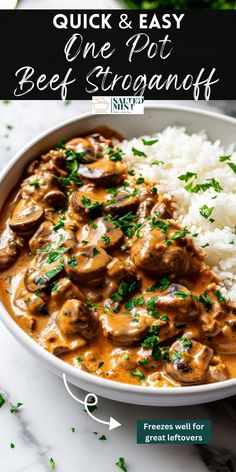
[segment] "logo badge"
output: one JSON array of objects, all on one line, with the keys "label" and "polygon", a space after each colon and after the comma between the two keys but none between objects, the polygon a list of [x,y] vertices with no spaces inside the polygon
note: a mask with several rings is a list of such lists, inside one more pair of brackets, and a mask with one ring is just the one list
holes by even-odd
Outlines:
[{"label": "logo badge", "polygon": [[120,96],[113,97],[103,96],[92,96],[92,112],[96,114],[144,114],[144,97]]}]

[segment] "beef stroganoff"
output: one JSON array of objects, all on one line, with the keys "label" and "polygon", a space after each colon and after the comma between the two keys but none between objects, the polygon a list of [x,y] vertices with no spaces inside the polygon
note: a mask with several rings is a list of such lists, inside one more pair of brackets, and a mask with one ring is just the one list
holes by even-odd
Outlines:
[{"label": "beef stroganoff", "polygon": [[[209,266],[205,250],[197,243],[190,224],[186,224],[178,211],[179,197],[168,182],[168,165],[165,176],[155,179],[154,167],[165,165],[166,154],[162,147],[158,148],[159,136],[140,138],[127,144],[116,132],[104,127],[96,132],[69,140],[63,139],[44,155],[35,157],[26,170],[21,182],[7,200],[1,213],[0,286],[1,299],[13,319],[42,347],[77,368],[104,378],[130,384],[161,387],[173,387],[217,382],[236,376],[236,309],[219,275]],[[179,185],[203,185],[197,182],[196,172],[183,170]],[[206,181],[199,192],[213,188],[216,192],[222,187],[215,177]],[[214,221],[210,207],[202,205],[202,217]],[[229,156],[223,156],[228,164],[234,164]],[[150,162],[150,148],[155,158]]]}]

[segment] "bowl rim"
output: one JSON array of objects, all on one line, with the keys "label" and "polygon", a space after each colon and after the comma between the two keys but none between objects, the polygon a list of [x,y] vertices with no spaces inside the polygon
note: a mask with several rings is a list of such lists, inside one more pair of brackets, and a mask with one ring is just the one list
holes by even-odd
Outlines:
[{"label": "bowl rim", "polygon": [[[236,378],[229,379],[219,382],[209,384],[175,387],[157,387],[136,385],[119,382],[94,375],[76,368],[76,367],[55,356],[41,346],[21,328],[16,323],[0,300],[0,318],[11,333],[34,357],[48,364],[49,368],[60,375],[64,373],[68,376],[68,379],[75,379],[78,386],[80,381],[87,384],[93,392],[93,386],[107,391],[110,389],[118,392],[144,396],[158,395],[160,397],[169,397],[194,396],[198,394],[202,394],[217,390],[221,391],[226,388],[236,386]],[[75,115],[52,126],[32,139],[17,151],[0,173],[0,194],[2,183],[17,161],[36,144],[54,132],[77,121],[102,115],[96,115],[91,112],[86,112]],[[222,121],[236,126],[236,119],[217,112],[189,106],[166,104],[145,105],[145,112],[156,110],[180,111],[197,115],[202,115]]]}]

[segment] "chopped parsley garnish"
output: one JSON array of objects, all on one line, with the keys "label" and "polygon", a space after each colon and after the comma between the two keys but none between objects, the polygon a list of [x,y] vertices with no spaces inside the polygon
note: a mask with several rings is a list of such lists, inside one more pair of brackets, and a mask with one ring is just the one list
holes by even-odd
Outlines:
[{"label": "chopped parsley garnish", "polygon": [[[60,258],[64,253],[65,252],[65,248],[64,247],[60,247],[56,249],[52,249],[47,246],[49,250],[47,258],[45,262],[50,264],[54,262]],[[44,251],[43,249],[39,252],[47,252],[46,250]]]},{"label": "chopped parsley garnish", "polygon": [[231,162],[226,164],[232,169],[235,174],[236,174],[236,164]]},{"label": "chopped parsley garnish", "polygon": [[147,308],[148,314],[154,317],[157,317],[158,315],[158,313],[156,309],[155,308],[155,304],[158,299],[158,297],[151,297],[147,302]]},{"label": "chopped parsley garnish", "polygon": [[130,373],[130,376],[135,377],[139,377],[140,382],[141,381],[144,381],[146,378],[143,372],[138,368],[136,368],[136,370]]},{"label": "chopped parsley garnish", "polygon": [[110,243],[110,238],[108,236],[104,235],[103,237],[102,235],[102,240],[104,241],[105,245],[109,245]]},{"label": "chopped parsley garnish", "polygon": [[11,404],[10,412],[13,413],[15,413],[22,405],[23,407],[23,403],[18,402],[16,405],[13,405]]},{"label": "chopped parsley garnish", "polygon": [[177,351],[175,351],[172,355],[172,361],[175,361],[173,362],[180,360],[182,357],[182,353]]},{"label": "chopped parsley garnish", "polygon": [[178,179],[182,181],[188,182],[190,178],[194,177],[195,179],[197,176],[197,174],[195,173],[190,172],[186,172],[186,174],[181,174],[183,175],[178,176]]},{"label": "chopped parsley garnish", "polygon": [[73,182],[78,186],[82,186],[83,184],[83,182],[82,182],[77,174],[72,172],[72,173],[69,174],[68,177],[58,177],[58,181],[63,184],[66,185],[71,185],[71,182]]},{"label": "chopped parsley garnish", "polygon": [[182,342],[183,347],[190,348],[192,347],[192,339],[190,338],[182,337],[184,338],[180,338],[181,344]]},{"label": "chopped parsley garnish", "polygon": [[46,315],[47,317],[48,313],[47,308],[45,303],[43,303],[38,309],[38,313],[42,315]]},{"label": "chopped parsley garnish", "polygon": [[42,290],[37,290],[34,292],[36,296],[40,297],[42,294],[43,293]]},{"label": "chopped parsley garnish", "polygon": [[160,347],[159,344],[159,339],[158,335],[160,328],[159,326],[153,326],[148,332],[146,337],[142,343],[141,345],[146,349],[152,349],[152,356],[156,361],[167,360],[169,359],[168,347]]},{"label": "chopped parsley garnish", "polygon": [[98,201],[93,202],[88,198],[83,195],[81,199],[81,203],[87,208],[92,211],[95,210],[102,209],[103,205],[103,203]]},{"label": "chopped parsley garnish", "polygon": [[51,287],[51,292],[59,292],[60,290],[59,286],[55,283],[53,283]]},{"label": "chopped parsley garnish", "polygon": [[56,151],[57,150],[61,149],[65,149],[65,144],[67,140],[66,138],[61,138],[57,143],[55,146]]},{"label": "chopped parsley garnish", "polygon": [[99,254],[100,254],[100,252],[97,248],[93,248],[92,253],[92,257],[94,257]]},{"label": "chopped parsley garnish", "polygon": [[46,272],[45,276],[49,279],[53,278],[54,277],[60,273],[63,269],[63,265],[59,264],[54,268],[55,269],[50,270],[47,272]]},{"label": "chopped parsley garnish", "polygon": [[226,155],[224,156],[220,156],[219,159],[220,162],[224,162],[231,159],[231,156],[230,155]]},{"label": "chopped parsley garnish", "polygon": [[160,160],[154,160],[156,161],[152,161],[151,166],[155,165],[159,166],[157,165],[164,164],[164,161]]},{"label": "chopped parsley garnish", "polygon": [[144,178],[143,177],[139,177],[136,181],[137,186],[138,185],[144,183]]},{"label": "chopped parsley garnish", "polygon": [[214,207],[208,207],[207,205],[203,205],[203,206],[199,208],[199,212],[201,215],[202,216],[206,219],[208,219],[212,214],[214,210]]},{"label": "chopped parsley garnish", "polygon": [[171,223],[169,222],[165,223],[164,220],[158,219],[157,220],[154,216],[150,222],[150,225],[151,229],[155,229],[157,227],[161,230],[164,235],[166,234],[167,230],[171,225]]},{"label": "chopped parsley garnish", "polygon": [[110,154],[113,150],[113,148],[112,147],[108,147],[103,150],[103,154],[108,155],[106,154]]},{"label": "chopped parsley garnish", "polygon": [[36,179],[29,181],[29,185],[31,186],[40,187],[41,185],[41,184],[39,179]]},{"label": "chopped parsley garnish", "polygon": [[151,286],[146,289],[146,292],[153,292],[157,289],[160,289],[160,291],[164,291],[165,290],[169,287],[170,283],[170,280],[168,278],[164,277],[161,278]]},{"label": "chopped parsley garnish", "polygon": [[161,315],[159,319],[162,321],[168,321],[169,319],[168,315],[166,314],[162,314],[164,315]]},{"label": "chopped parsley garnish", "polygon": [[175,328],[180,329],[180,328],[184,328],[186,325],[187,324],[183,322],[181,323],[182,322],[178,323],[174,322],[173,324]]},{"label": "chopped parsley garnish", "polygon": [[74,433],[75,432],[75,428],[73,427],[71,427],[71,431]]},{"label": "chopped parsley garnish", "polygon": [[129,169],[128,172],[129,175],[134,176],[135,174],[135,173],[134,169]]},{"label": "chopped parsley garnish", "polygon": [[132,299],[125,303],[125,308],[129,311],[130,311],[137,306],[139,306],[143,305],[144,301],[144,297],[140,297],[140,298],[137,297],[133,297]]},{"label": "chopped parsley garnish", "polygon": [[226,303],[226,298],[222,295],[221,291],[217,289],[217,290],[214,291],[215,296],[216,296],[218,301],[224,303]]},{"label": "chopped parsley garnish", "polygon": [[78,263],[75,256],[71,256],[67,263],[68,267],[75,267],[79,264]]},{"label": "chopped parsley garnish", "polygon": [[117,467],[118,467],[124,472],[128,472],[125,462],[125,459],[122,457],[120,457],[118,461],[116,463]]},{"label": "chopped parsley garnish", "polygon": [[145,360],[139,360],[139,364],[143,366],[148,365],[148,359],[143,359]]},{"label": "chopped parsley garnish", "polygon": [[122,159],[122,155],[123,157],[124,153],[121,149],[116,149],[116,150],[112,152],[109,156],[109,159],[112,161],[121,161]]},{"label": "chopped parsley garnish", "polygon": [[125,359],[128,360],[129,360],[129,355],[126,353],[124,356]]},{"label": "chopped parsley garnish", "polygon": [[109,215],[105,216],[104,219],[112,222],[115,226],[115,227],[119,227],[128,238],[133,238],[134,234],[138,234],[139,230],[141,229],[143,225],[142,224],[137,222],[136,220],[138,219],[138,215],[134,214],[131,212],[128,213],[120,217],[116,215],[117,216],[112,217]]},{"label": "chopped parsley garnish", "polygon": [[174,240],[179,239],[181,239],[185,237],[189,234],[190,234],[188,230],[187,229],[183,229],[183,230],[176,231],[176,232],[169,236],[169,237],[166,241],[167,246],[172,244]]},{"label": "chopped parsley garnish", "polygon": [[181,291],[177,291],[173,294],[176,295],[174,296],[180,298],[184,300],[188,300],[186,299],[191,296],[191,292],[187,293]]},{"label": "chopped parsley garnish", "polygon": [[114,197],[116,197],[118,193],[118,190],[115,188],[111,187],[111,188],[106,189],[106,192],[110,194]]},{"label": "chopped parsley garnish", "polygon": [[57,231],[65,226],[64,219],[65,221],[65,217],[61,216],[60,215],[57,222],[53,227],[54,231]]},{"label": "chopped parsley garnish", "polygon": [[79,361],[79,363],[83,362],[83,360],[79,355],[76,359],[78,363]]},{"label": "chopped parsley garnish", "polygon": [[100,368],[104,365],[104,361],[100,361],[98,365],[98,368]]},{"label": "chopped parsley garnish", "polygon": [[0,394],[0,408],[4,405],[5,401],[5,400],[2,394]]},{"label": "chopped parsley garnish", "polygon": [[106,441],[107,439],[108,438],[104,435],[100,436],[98,439],[101,441]]},{"label": "chopped parsley garnish", "polygon": [[134,147],[132,147],[132,151],[134,156],[144,157],[146,158],[147,156],[144,152],[139,150]]},{"label": "chopped parsley garnish", "polygon": [[153,195],[157,195],[158,191],[157,187],[153,187],[151,190],[151,192]]},{"label": "chopped parsley garnish", "polygon": [[218,193],[222,191],[224,189],[220,186],[219,182],[213,178],[211,179],[207,179],[207,181],[203,183],[195,184],[197,185],[193,186],[193,181],[192,181],[184,187],[185,189],[186,190],[192,193],[197,193],[201,191],[204,192],[210,188],[212,188]]},{"label": "chopped parsley garnish", "polygon": [[134,280],[131,284],[123,280],[123,282],[122,280],[118,289],[115,293],[111,295],[111,299],[116,302],[121,302],[127,294],[132,293],[135,289],[139,287],[140,284],[138,280]]},{"label": "chopped parsley garnish", "polygon": [[151,146],[155,144],[159,141],[158,139],[148,140],[142,139],[143,144],[146,146]]},{"label": "chopped parsley garnish", "polygon": [[52,458],[51,457],[49,461],[49,465],[52,471],[53,470],[54,470],[56,466],[55,460]]},{"label": "chopped parsley garnish", "polygon": [[14,443],[10,443],[9,447],[10,445],[10,448],[14,449],[12,448],[15,448],[15,444]]},{"label": "chopped parsley garnish", "polygon": [[208,311],[210,310],[213,303],[207,291],[206,290],[203,294],[199,295],[195,295],[194,298],[197,302],[198,301],[203,304],[207,312]]}]

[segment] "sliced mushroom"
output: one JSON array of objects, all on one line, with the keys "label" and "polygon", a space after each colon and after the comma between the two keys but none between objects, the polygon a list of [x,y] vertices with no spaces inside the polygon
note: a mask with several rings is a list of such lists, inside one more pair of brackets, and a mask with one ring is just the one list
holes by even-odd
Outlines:
[{"label": "sliced mushroom", "polygon": [[115,247],[119,243],[120,243],[123,237],[123,233],[121,229],[115,226],[112,222],[105,219],[101,217],[101,218],[96,219],[88,226],[83,230],[83,240],[87,240],[89,243],[97,245],[106,249],[111,249]]},{"label": "sliced mushroom", "polygon": [[44,316],[48,314],[47,310],[47,306],[45,300],[40,296],[23,289],[18,290],[14,298],[14,303],[21,311],[25,311],[28,312],[28,311],[34,315],[39,316],[37,315],[42,315]]},{"label": "sliced mushroom", "polygon": [[86,138],[79,137],[73,139],[69,141],[65,144],[66,149],[71,149],[79,154],[78,159],[80,162],[89,163],[95,162],[98,158],[99,157],[101,157],[101,153],[99,149],[98,143],[94,138],[94,140]]},{"label": "sliced mushroom", "polygon": [[100,214],[103,208],[103,201],[97,198],[97,196],[92,194],[92,192],[87,192],[82,189],[78,190],[80,191],[76,191],[72,193],[71,198],[71,203],[73,211],[78,214],[83,215],[96,215]]},{"label": "sliced mushroom", "polygon": [[170,310],[174,315],[174,321],[179,322],[187,322],[196,318],[199,314],[199,309],[197,304],[193,297],[192,293],[182,285],[174,283],[169,286],[167,290],[158,295],[156,300],[155,305],[158,309],[166,310]]},{"label": "sliced mushroom", "polygon": [[94,310],[88,307],[86,304],[79,300],[75,299],[70,299],[65,302],[61,309],[57,318],[57,323],[59,328],[63,335],[67,336],[71,336],[75,334],[79,334],[86,339],[90,339],[96,335],[98,328],[98,321],[97,316]]},{"label": "sliced mushroom", "polygon": [[52,223],[48,221],[44,221],[40,226],[29,242],[30,250],[32,254],[38,253],[36,252],[45,248],[45,252],[50,252],[48,247],[50,244],[50,251],[56,250],[63,246],[66,250],[74,244],[76,240],[74,232],[68,229],[59,228],[56,232]]},{"label": "sliced mushroom", "polygon": [[134,211],[138,208],[139,202],[139,197],[135,194],[134,193],[134,188],[132,192],[132,190],[128,188],[129,189],[121,189],[117,194],[115,197],[111,197],[106,200],[106,206],[104,211],[107,213],[114,215],[120,215],[128,213]]},{"label": "sliced mushroom", "polygon": [[83,301],[84,297],[82,293],[79,289],[72,281],[65,277],[65,278],[60,279],[55,285],[52,290],[51,295],[51,299],[56,303],[61,305],[63,303],[67,300],[70,299],[78,299]]},{"label": "sliced mushroom", "polygon": [[33,232],[39,225],[42,221],[44,217],[44,211],[39,205],[27,203],[25,200],[21,199],[15,207],[9,224],[10,228],[16,233],[22,235],[26,235]]},{"label": "sliced mushroom", "polygon": [[78,335],[70,338],[63,336],[59,329],[53,326],[53,329],[49,330],[46,328],[45,332],[42,332],[40,339],[40,343],[43,347],[56,356],[60,356],[67,353],[76,351],[76,350],[85,346],[88,342],[84,338]]},{"label": "sliced mushroom", "polygon": [[187,338],[183,338],[173,343],[169,351],[170,362],[166,362],[166,372],[176,380],[184,384],[189,384],[202,383],[206,377],[209,369],[209,365],[213,355],[213,350],[207,346],[193,340]]},{"label": "sliced mushroom", "polygon": [[[203,310],[201,314],[199,319],[201,323],[201,327],[203,332],[206,337],[212,338],[218,335],[227,324],[227,320],[228,316],[226,307],[219,303],[215,295],[211,292],[209,296],[212,301],[212,305],[208,311]],[[231,318],[234,323],[234,314]]]},{"label": "sliced mushroom", "polygon": [[110,256],[105,252],[103,248],[95,245],[87,245],[86,247],[82,247],[78,245],[73,246],[69,252],[65,256],[65,260],[64,264],[65,270],[69,276],[71,276],[73,280],[79,281],[83,284],[89,284],[96,285],[101,284],[106,272],[107,266],[110,260]]},{"label": "sliced mushroom", "polygon": [[43,203],[47,206],[55,208],[65,208],[67,204],[66,196],[65,195],[62,191],[55,189],[48,192],[47,192],[43,199]]},{"label": "sliced mushroom", "polygon": [[213,356],[206,379],[206,383],[212,383],[226,380],[229,378],[229,374],[226,365],[219,356]]},{"label": "sliced mushroom", "polygon": [[235,354],[236,352],[236,319],[232,317],[227,320],[225,320],[224,326],[220,332],[220,333],[215,336],[212,341],[214,348],[217,353],[228,354]]},{"label": "sliced mushroom", "polygon": [[101,319],[103,330],[104,335],[115,344],[122,346],[131,346],[135,345],[144,338],[152,323],[151,317],[148,316],[146,310],[141,309],[137,310],[133,310],[130,314],[122,313],[114,313],[111,311],[108,313],[102,315]]},{"label": "sliced mushroom", "polygon": [[81,164],[78,169],[78,175],[84,178],[98,186],[109,187],[115,186],[119,184],[123,179],[123,174],[124,170],[123,165],[114,162],[108,159],[101,159],[94,163],[86,165]]},{"label": "sliced mushroom", "polygon": [[19,247],[16,243],[14,239],[9,239],[7,245],[1,248],[0,249],[0,270],[4,270],[11,266],[16,260],[18,256],[19,252]]},{"label": "sliced mushroom", "polygon": [[26,271],[25,277],[24,279],[26,288],[31,292],[35,292],[36,290],[43,289],[49,285],[62,271],[63,273],[63,267],[62,263],[58,260],[51,262],[47,260],[47,254],[39,254],[39,255],[34,257],[34,258],[29,265]]},{"label": "sliced mushroom", "polygon": [[142,237],[135,240],[131,248],[131,256],[136,267],[160,275],[174,274],[173,275],[183,274],[187,272],[189,268],[189,257],[185,248],[174,243],[169,246],[166,245],[164,236],[160,229],[155,229],[149,232],[148,232]]}]

